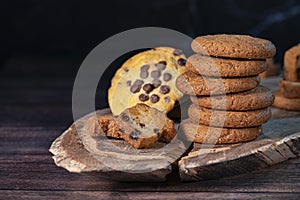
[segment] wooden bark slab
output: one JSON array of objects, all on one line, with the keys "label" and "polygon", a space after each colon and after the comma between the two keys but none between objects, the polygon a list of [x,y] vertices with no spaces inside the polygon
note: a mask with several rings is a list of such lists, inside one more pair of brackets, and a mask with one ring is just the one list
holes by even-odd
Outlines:
[{"label": "wooden bark slab", "polygon": [[[179,169],[180,179],[183,181],[197,181],[225,177],[244,173],[259,169],[279,163],[292,158],[298,157],[300,154],[300,112],[287,111],[271,107],[272,119],[267,123],[263,125],[263,134],[254,141],[245,143],[230,145],[216,145],[212,146],[197,144],[195,143],[191,152],[179,161]],[[273,91],[278,89],[278,78],[271,78],[263,81],[263,85],[273,90]]]},{"label": "wooden bark slab", "polygon": [[[183,143],[174,143],[174,147],[170,149],[171,153],[162,151],[158,153],[154,150],[159,150],[167,144],[159,143],[152,149],[137,150],[132,147],[126,142],[122,140],[102,138],[93,138],[85,134],[84,127],[86,120],[94,114],[92,113],[78,120],[58,138],[52,144],[49,151],[54,155],[53,158],[56,164],[57,165],[66,169],[71,172],[92,174],[106,179],[120,181],[127,181],[158,182],[165,181],[167,176],[172,170],[172,164],[184,153],[186,148]],[[96,112],[96,115],[108,114],[110,112],[108,109],[102,110]]]}]

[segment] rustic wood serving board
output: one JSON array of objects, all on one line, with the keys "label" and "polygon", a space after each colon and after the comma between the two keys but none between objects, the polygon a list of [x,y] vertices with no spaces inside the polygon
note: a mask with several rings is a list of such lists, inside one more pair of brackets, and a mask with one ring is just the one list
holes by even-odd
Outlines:
[{"label": "rustic wood serving board", "polygon": [[[101,177],[119,181],[161,182],[166,180],[166,176],[172,172],[173,165],[182,154],[186,152],[187,147],[179,140],[173,143],[173,147],[168,152],[154,153],[155,150],[159,150],[167,144],[159,142],[151,149],[136,149],[123,140],[102,138],[93,138],[87,135],[85,129],[86,120],[93,116],[93,112],[74,122],[63,134],[54,141],[50,148],[50,152],[54,155],[53,158],[56,164],[57,165],[66,169],[71,172],[95,174]],[[111,113],[109,109],[96,111],[96,115],[103,115]],[[114,149],[115,146],[120,149]],[[80,131],[82,135],[78,134]]]},{"label": "rustic wood serving board", "polygon": [[[50,148],[50,152],[52,152],[55,163],[71,172],[82,173],[86,173],[117,181],[153,181],[157,182],[166,180],[167,176],[173,170],[177,170],[174,166],[178,165],[180,178],[183,181],[197,181],[218,178],[240,174],[270,166],[283,161],[300,156],[300,112],[293,112],[272,108],[272,118],[268,123],[263,126],[263,134],[254,141],[246,143],[229,145],[216,145],[212,147],[207,145],[195,144],[187,155],[180,158],[178,162],[176,160],[189,147],[178,140],[171,152],[163,152],[159,155],[150,153],[165,146],[167,144],[159,143],[153,149],[143,150],[138,150],[133,148],[123,140],[109,139],[102,139],[101,145],[97,144],[96,140],[86,135],[78,135],[77,130],[82,130],[87,119],[93,115],[93,113],[83,117],[70,126],[60,137],[55,140]],[[265,85],[276,90],[276,79],[268,81]],[[96,111],[97,116],[109,113],[109,109]],[[120,148],[120,151],[111,148],[111,143]],[[134,153],[141,154],[136,156]]]}]

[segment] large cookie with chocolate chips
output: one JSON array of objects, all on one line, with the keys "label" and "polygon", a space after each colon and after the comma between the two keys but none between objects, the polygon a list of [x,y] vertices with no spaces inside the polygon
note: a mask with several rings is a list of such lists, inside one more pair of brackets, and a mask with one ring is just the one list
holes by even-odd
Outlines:
[{"label": "large cookie with chocolate chips", "polygon": [[211,35],[201,36],[194,39],[191,45],[194,52],[204,55],[209,55],[217,57],[235,58],[252,59],[264,59],[273,57],[276,53],[276,49],[274,45],[269,41],[264,39],[256,38],[246,35],[217,34],[218,35]]},{"label": "large cookie with chocolate chips", "polygon": [[111,82],[111,86],[108,93],[108,99],[111,110],[114,115],[119,115],[122,111],[139,103],[143,103],[166,113],[174,108],[175,103],[183,94],[175,87],[176,78],[185,71],[185,57],[180,50],[175,49],[168,47],[160,47],[140,53],[127,60],[116,73]]},{"label": "large cookie with chocolate chips", "polygon": [[300,44],[298,44],[298,45],[291,48],[287,51],[286,52],[284,58],[284,76],[287,81],[289,81],[300,82]]},{"label": "large cookie with chocolate chips", "polygon": [[167,117],[166,114],[154,108],[149,107],[145,104],[137,104],[130,108],[124,110],[116,119],[116,121],[120,129],[121,133],[121,137],[135,148],[149,148],[155,145],[155,144],[160,138],[162,142],[163,141],[171,141],[175,137],[176,133],[174,122]]}]

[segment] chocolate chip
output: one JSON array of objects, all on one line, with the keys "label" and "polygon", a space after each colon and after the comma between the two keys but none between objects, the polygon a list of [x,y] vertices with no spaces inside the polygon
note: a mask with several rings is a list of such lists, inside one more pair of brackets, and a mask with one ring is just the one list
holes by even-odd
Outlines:
[{"label": "chocolate chip", "polygon": [[158,128],[154,128],[153,131],[154,133],[158,134],[159,133],[159,129]]},{"label": "chocolate chip", "polygon": [[175,56],[178,56],[182,54],[182,50],[178,49],[175,49],[173,53]]},{"label": "chocolate chip", "polygon": [[147,93],[145,94],[149,94],[152,90],[153,92],[154,87],[155,88],[153,84],[147,83],[149,84],[145,84],[143,87],[143,90]]},{"label": "chocolate chip", "polygon": [[181,66],[185,66],[186,62],[186,60],[182,58],[178,59],[177,63]]},{"label": "chocolate chip", "polygon": [[139,80],[139,79],[135,81],[134,84],[139,85],[140,85],[140,86],[144,84],[144,81],[143,80]]},{"label": "chocolate chip", "polygon": [[141,71],[143,71],[147,72],[149,70],[150,66],[151,65],[145,64],[147,65],[143,65],[141,68]]},{"label": "chocolate chip", "polygon": [[160,61],[160,62],[156,64],[156,66],[159,70],[163,71],[166,67],[167,64],[166,61]]},{"label": "chocolate chip", "polygon": [[170,90],[169,86],[165,85],[162,85],[160,88],[160,93],[165,94],[169,93],[170,91]]},{"label": "chocolate chip", "polygon": [[141,88],[143,83],[145,82],[141,80],[136,80],[131,87],[130,90],[132,93],[136,93],[140,91]]},{"label": "chocolate chip", "polygon": [[138,139],[137,133],[133,131],[129,134],[130,139],[137,141]]},{"label": "chocolate chip", "polygon": [[125,130],[123,129],[119,129],[120,132],[125,133]]},{"label": "chocolate chip", "polygon": [[129,80],[130,81],[126,81],[126,86],[131,86],[131,81]]},{"label": "chocolate chip", "polygon": [[145,126],[145,124],[141,123],[139,123],[139,126],[142,128],[146,127]]},{"label": "chocolate chip", "polygon": [[149,96],[145,94],[140,94],[139,96],[139,100],[143,102],[144,102],[149,100]]},{"label": "chocolate chip", "polygon": [[141,87],[142,86],[136,85],[132,85],[130,89],[130,90],[132,93],[136,93],[140,91]]},{"label": "chocolate chip", "polygon": [[161,81],[157,79],[155,79],[154,81],[153,79],[153,84],[155,88],[157,88],[161,85]]},{"label": "chocolate chip", "polygon": [[124,71],[127,72],[130,70],[128,68],[124,68]]},{"label": "chocolate chip", "polygon": [[169,103],[170,102],[170,98],[171,97],[168,96],[164,97],[164,99],[165,103]]},{"label": "chocolate chip", "polygon": [[147,71],[142,71],[140,72],[140,76],[142,79],[146,79],[148,76],[149,75]]},{"label": "chocolate chip", "polygon": [[150,101],[153,103],[155,103],[159,101],[160,97],[158,95],[154,94],[152,96],[151,94]]},{"label": "chocolate chip", "polygon": [[155,79],[159,78],[161,75],[161,74],[160,70],[155,70],[151,72],[151,77]]},{"label": "chocolate chip", "polygon": [[130,120],[129,116],[123,113],[121,115],[121,119],[124,121],[128,122]]},{"label": "chocolate chip", "polygon": [[164,73],[163,78],[165,82],[166,80],[166,82],[172,79],[172,75],[169,73]]}]

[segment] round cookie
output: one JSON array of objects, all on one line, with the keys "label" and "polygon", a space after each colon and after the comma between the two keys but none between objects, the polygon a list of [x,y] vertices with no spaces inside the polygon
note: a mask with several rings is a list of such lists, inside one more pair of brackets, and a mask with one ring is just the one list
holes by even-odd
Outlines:
[{"label": "round cookie", "polygon": [[279,91],[275,91],[277,92],[274,92],[275,98],[273,105],[275,107],[284,109],[289,110],[300,111],[300,98],[295,98],[291,99],[287,98],[281,93]]},{"label": "round cookie", "polygon": [[168,47],[160,47],[158,48],[152,49],[138,54],[127,60],[115,74],[111,82],[111,86],[108,92],[108,100],[111,110],[114,115],[119,115],[122,111],[139,103],[143,103],[147,105],[158,109],[166,113],[167,112],[173,109],[176,100],[184,95],[175,87],[176,78],[185,71],[185,57],[180,50],[178,50]]},{"label": "round cookie", "polygon": [[260,82],[259,76],[244,77],[232,78],[222,78],[202,77],[202,76],[189,71],[187,71],[178,77],[176,81],[176,85],[179,90],[183,93],[191,95],[196,95],[200,96],[205,95],[210,95],[225,94],[245,91],[250,90],[258,86]]},{"label": "round cookie", "polygon": [[285,80],[297,82],[300,82],[300,44],[298,44],[298,45],[291,48],[285,52],[284,61],[284,74]]},{"label": "round cookie", "polygon": [[206,76],[217,77],[235,77],[252,76],[257,75],[267,70],[268,66],[266,60],[249,60],[231,59],[211,57],[198,54],[194,54],[187,59],[186,67],[189,71]]},{"label": "round cookie", "polygon": [[195,123],[201,124],[209,126],[209,125],[219,127],[235,128],[239,128],[259,126],[265,123],[270,119],[271,115],[270,109],[268,108],[250,111],[228,111],[214,110],[196,106],[192,105],[188,110],[188,114],[192,121]]},{"label": "round cookie", "polygon": [[264,59],[273,57],[276,53],[276,49],[274,45],[269,41],[264,39],[256,38],[246,35],[242,35],[218,34],[216,35],[211,35],[201,36],[194,39],[191,45],[194,52],[204,55],[209,55],[217,57],[237,58],[250,59]]},{"label": "round cookie", "polygon": [[[263,86],[259,86],[251,90],[239,93],[235,93],[231,94],[215,96],[201,96],[197,97],[195,96],[191,96],[191,100],[194,104],[198,104],[201,107],[226,110],[237,111],[253,110],[265,108],[272,105],[274,101],[274,96],[272,92],[267,88]],[[211,104],[214,103],[214,105]]]},{"label": "round cookie", "polygon": [[195,124],[189,120],[184,120],[180,125],[180,131],[182,131],[187,139],[188,140],[194,142],[200,143],[215,144],[230,144],[250,141],[255,139],[262,133],[262,129],[261,126],[245,128],[227,128],[211,127],[204,125]]},{"label": "round cookie", "polygon": [[287,98],[300,98],[300,82],[296,82],[288,81],[281,79],[279,84],[280,92]]}]

